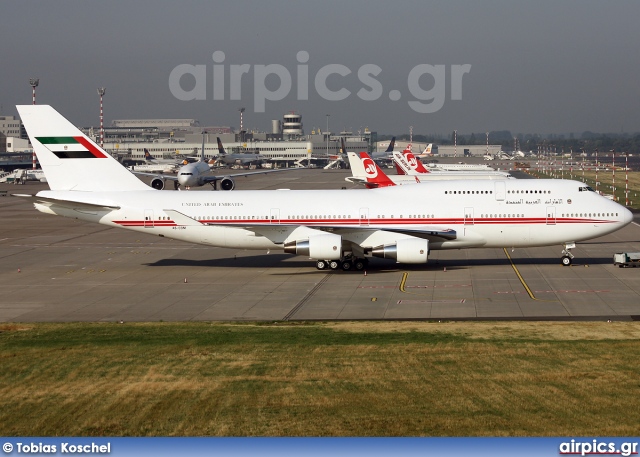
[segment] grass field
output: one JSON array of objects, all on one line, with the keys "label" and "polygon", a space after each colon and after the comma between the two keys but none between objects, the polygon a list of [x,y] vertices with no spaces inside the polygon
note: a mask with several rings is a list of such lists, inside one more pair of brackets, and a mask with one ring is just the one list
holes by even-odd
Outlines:
[{"label": "grass field", "polygon": [[640,323],[413,323],[409,322],[353,323],[220,324],[216,323],[90,324],[0,324],[0,435],[13,436],[477,436],[639,435],[640,426]]}]

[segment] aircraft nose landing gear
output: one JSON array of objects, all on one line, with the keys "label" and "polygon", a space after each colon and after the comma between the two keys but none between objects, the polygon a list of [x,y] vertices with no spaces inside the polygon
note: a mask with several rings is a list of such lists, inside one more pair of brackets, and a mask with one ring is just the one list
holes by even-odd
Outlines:
[{"label": "aircraft nose landing gear", "polygon": [[574,255],[571,253],[571,249],[575,248],[576,246],[574,242],[568,242],[564,244],[564,248],[562,251],[563,255],[561,259],[562,265],[566,266],[570,266],[571,265],[574,258]]}]

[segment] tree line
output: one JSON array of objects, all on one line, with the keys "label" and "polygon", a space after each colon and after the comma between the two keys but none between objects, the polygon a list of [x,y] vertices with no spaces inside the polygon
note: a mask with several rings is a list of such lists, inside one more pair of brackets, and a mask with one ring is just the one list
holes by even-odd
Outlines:
[{"label": "tree line", "polygon": [[[625,153],[640,154],[640,133],[597,133],[586,131],[578,135],[550,134],[546,135],[536,134],[519,134],[513,135],[509,130],[489,132],[489,144],[500,144],[505,152],[516,149],[527,152],[531,151],[535,152],[539,150],[560,152],[579,152],[583,151],[589,153],[596,151]],[[440,145],[454,145],[454,136],[457,136],[457,144],[472,145],[483,145],[487,143],[487,133],[477,133],[465,134],[452,132],[451,135],[429,135],[413,134],[413,141],[417,143],[432,143]],[[400,141],[409,141],[409,134],[396,135],[382,135],[378,134],[378,141],[390,140],[394,136]]]}]

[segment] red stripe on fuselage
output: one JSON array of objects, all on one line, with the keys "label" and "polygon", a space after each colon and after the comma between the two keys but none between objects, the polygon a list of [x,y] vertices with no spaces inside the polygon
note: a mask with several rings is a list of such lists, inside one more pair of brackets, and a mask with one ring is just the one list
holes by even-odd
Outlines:
[{"label": "red stripe on fuselage", "polygon": [[[462,218],[433,219],[423,218],[412,219],[389,218],[385,219],[363,218],[362,220],[358,219],[280,219],[276,220],[262,219],[202,219],[197,221],[204,225],[226,225],[230,226],[245,225],[309,225],[313,226],[322,225],[328,225],[338,228],[342,225],[351,228],[355,225],[437,225],[483,225],[506,224],[520,225],[527,224],[545,225],[551,223],[550,225],[577,224],[591,224],[595,223],[608,224],[618,222],[614,220],[544,218],[470,218],[466,219]],[[130,220],[132,221],[113,221],[113,223],[123,226],[142,226],[171,227],[179,225],[172,221]]]}]

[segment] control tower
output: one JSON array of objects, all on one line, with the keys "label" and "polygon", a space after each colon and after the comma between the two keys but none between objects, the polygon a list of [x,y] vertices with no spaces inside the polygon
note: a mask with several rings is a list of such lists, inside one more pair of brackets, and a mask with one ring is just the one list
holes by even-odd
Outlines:
[{"label": "control tower", "polygon": [[300,136],[304,134],[303,130],[302,117],[298,114],[293,111],[286,115],[285,113],[282,127],[282,131],[283,135],[292,137],[296,136]]}]

